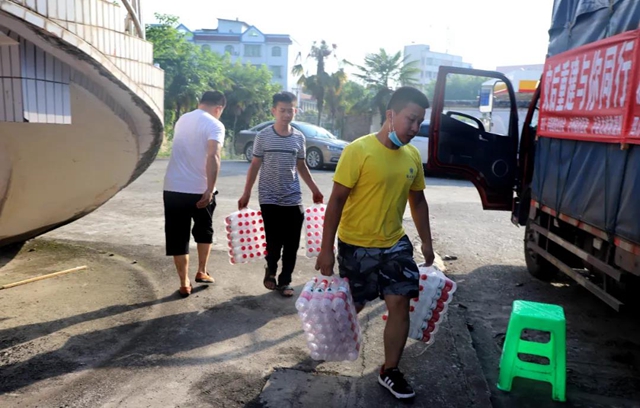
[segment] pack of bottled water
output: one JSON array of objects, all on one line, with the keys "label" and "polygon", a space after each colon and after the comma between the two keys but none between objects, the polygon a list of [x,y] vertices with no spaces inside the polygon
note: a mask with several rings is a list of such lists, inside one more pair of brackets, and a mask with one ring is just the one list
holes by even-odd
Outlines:
[{"label": "pack of bottled water", "polygon": [[234,212],[225,218],[226,228],[228,241],[230,262],[232,264],[254,262],[263,259],[267,255],[264,222],[260,211],[247,208],[239,211]]},{"label": "pack of bottled water", "polygon": [[361,344],[361,331],[347,278],[319,276],[311,279],[305,285],[295,304],[303,327],[312,359],[328,361],[353,361],[358,358]]},{"label": "pack of bottled water", "polygon": [[[437,267],[419,265],[420,276],[419,297],[410,300],[410,322],[409,337],[424,342],[428,345],[433,344],[436,334],[452,300],[457,287],[455,282],[448,278]],[[388,312],[383,313],[383,319],[387,320],[388,316]]]},{"label": "pack of bottled water", "polygon": [[307,257],[317,257],[321,249],[323,228],[326,208],[326,205],[322,204],[315,204],[307,208],[306,208],[304,216],[306,251]]}]

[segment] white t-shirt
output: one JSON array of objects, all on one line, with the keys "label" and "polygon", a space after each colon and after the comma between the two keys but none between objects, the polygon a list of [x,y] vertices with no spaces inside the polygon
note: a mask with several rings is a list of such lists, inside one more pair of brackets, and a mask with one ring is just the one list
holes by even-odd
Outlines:
[{"label": "white t-shirt", "polygon": [[164,181],[164,191],[197,194],[203,194],[207,188],[206,164],[208,147],[208,140],[214,140],[224,145],[225,127],[220,121],[208,113],[200,109],[196,109],[181,116],[175,125],[172,151]]}]

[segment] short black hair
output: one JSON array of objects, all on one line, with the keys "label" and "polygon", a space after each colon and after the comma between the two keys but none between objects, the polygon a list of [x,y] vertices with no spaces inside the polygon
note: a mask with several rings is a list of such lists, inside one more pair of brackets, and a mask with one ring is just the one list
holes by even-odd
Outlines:
[{"label": "short black hair", "polygon": [[200,100],[200,104],[211,106],[219,106],[226,107],[226,99],[225,95],[221,92],[217,91],[206,91],[202,96]]},{"label": "short black hair", "polygon": [[297,97],[293,93],[286,91],[282,91],[284,92],[280,92],[273,95],[272,104],[273,107],[276,107],[279,102],[286,103],[290,103],[294,105],[298,104],[297,103]]},{"label": "short black hair", "polygon": [[416,88],[408,86],[404,86],[397,89],[392,95],[387,106],[387,110],[392,110],[396,113],[398,113],[410,103],[414,103],[427,110],[430,106],[427,96],[422,92]]}]

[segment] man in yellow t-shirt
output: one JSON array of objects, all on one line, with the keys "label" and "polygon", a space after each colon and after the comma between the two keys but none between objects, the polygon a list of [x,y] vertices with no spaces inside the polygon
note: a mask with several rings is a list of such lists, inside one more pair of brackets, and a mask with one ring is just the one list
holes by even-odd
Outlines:
[{"label": "man in yellow t-shirt", "polygon": [[340,276],[348,278],[358,313],[367,302],[380,296],[385,302],[389,313],[384,334],[385,362],[381,368],[378,382],[399,399],[413,398],[415,393],[398,368],[409,330],[409,300],[419,295],[419,270],[413,258],[413,247],[404,230],[402,223],[407,201],[410,205],[412,216],[422,242],[422,251],[427,265],[431,265],[434,259],[427,203],[423,192],[425,185],[420,155],[415,147],[408,144],[417,133],[429,106],[428,98],[416,88],[402,87],[394,92],[387,107],[385,122],[378,133],[360,137],[344,149],[335,172],[333,189],[326,211],[321,252],[315,266],[323,275],[332,276],[335,262],[333,249],[336,232],[338,236],[338,257]]}]

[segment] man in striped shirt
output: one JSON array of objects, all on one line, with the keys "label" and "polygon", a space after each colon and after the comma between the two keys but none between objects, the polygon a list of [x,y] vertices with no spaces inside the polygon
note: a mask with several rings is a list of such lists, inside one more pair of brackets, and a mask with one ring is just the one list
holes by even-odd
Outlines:
[{"label": "man in striped shirt", "polygon": [[[300,243],[300,236],[304,218],[299,177],[307,184],[313,195],[313,203],[323,203],[323,196],[311,175],[305,161],[305,136],[290,125],[296,114],[296,96],[289,92],[281,92],[273,96],[272,112],[275,118],[275,123],[259,132],[254,141],[252,161],[248,171],[244,193],[238,202],[238,208],[242,209],[248,206],[252,189],[259,171],[260,177],[258,188],[260,205],[264,222],[267,247],[265,274],[263,284],[269,290],[278,289],[283,296],[290,297],[295,293],[290,285]],[[282,256],[282,270],[276,281],[278,262]]]}]

